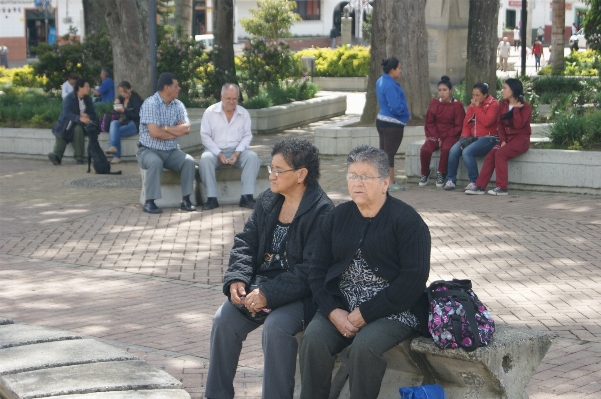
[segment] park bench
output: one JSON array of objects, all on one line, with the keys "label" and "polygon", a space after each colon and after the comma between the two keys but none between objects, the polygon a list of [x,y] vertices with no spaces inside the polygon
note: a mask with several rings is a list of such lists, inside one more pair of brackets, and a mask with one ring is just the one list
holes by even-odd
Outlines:
[{"label": "park bench", "polygon": [[[527,399],[525,388],[551,345],[551,337],[546,333],[526,328],[498,324],[491,344],[468,353],[461,349],[439,350],[430,338],[418,337],[406,341],[384,353],[388,363],[378,399],[399,399],[399,387],[405,387],[429,384],[438,384],[444,387],[449,399]],[[349,398],[347,358],[347,349],[337,356],[329,399]],[[298,398],[300,393],[300,368],[297,364],[294,398]],[[302,333],[298,333],[297,340],[302,340]]]},{"label": "park bench", "polygon": [[[238,204],[241,196],[241,184],[240,182],[242,170],[231,166],[222,166],[216,169],[216,176],[218,192],[218,200],[220,205],[233,204]],[[165,169],[161,177],[161,190],[162,198],[154,202],[160,207],[179,207],[181,202],[181,196],[180,173]],[[255,198],[263,191],[269,188],[269,175],[267,168],[271,161],[267,159],[262,159],[260,168],[255,186]],[[196,169],[194,187],[195,185],[195,195],[191,196],[192,202],[196,205],[204,203],[207,200],[206,189],[200,177],[198,163],[196,163]],[[142,188],[140,198],[140,204],[143,205],[145,201],[145,196],[144,181],[146,174],[145,169],[140,169],[142,180]]]},{"label": "park bench", "polygon": [[70,332],[33,325],[15,324],[11,320],[0,317],[0,397],[6,399],[24,399],[46,397],[66,399],[189,399],[190,395],[182,388],[182,383],[165,372],[150,366],[132,354],[103,343]]}]

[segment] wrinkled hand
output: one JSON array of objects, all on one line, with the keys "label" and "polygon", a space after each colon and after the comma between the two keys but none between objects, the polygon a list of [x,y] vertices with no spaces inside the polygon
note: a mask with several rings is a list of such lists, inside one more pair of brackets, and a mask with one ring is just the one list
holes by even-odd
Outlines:
[{"label": "wrinkled hand", "polygon": [[225,165],[229,164],[228,160],[222,152],[221,151],[218,155],[218,158],[221,164]]},{"label": "wrinkled hand", "polygon": [[243,282],[235,282],[230,285],[230,291],[231,299],[234,304],[240,305],[244,305],[244,298],[240,298],[246,296],[245,285]]},{"label": "wrinkled hand", "polygon": [[90,119],[88,115],[84,113],[80,115],[80,122],[84,123],[85,124],[89,124],[91,120]]},{"label": "wrinkled hand", "polygon": [[247,295],[244,304],[250,313],[251,312],[253,314],[258,312],[267,306],[267,302],[265,297],[262,293],[259,288],[256,288]]},{"label": "wrinkled hand", "polygon": [[359,328],[355,327],[348,319],[349,312],[339,308],[337,308],[331,312],[328,316],[329,319],[334,325],[341,334],[347,338],[353,338],[359,330]]},{"label": "wrinkled hand", "polygon": [[367,324],[363,318],[360,311],[359,307],[356,307],[348,316],[347,318],[350,323],[354,326],[359,329],[363,327]]},{"label": "wrinkled hand", "polygon": [[227,159],[227,162],[232,165],[234,165],[237,161],[239,157],[239,155],[235,152],[233,153],[231,157]]}]

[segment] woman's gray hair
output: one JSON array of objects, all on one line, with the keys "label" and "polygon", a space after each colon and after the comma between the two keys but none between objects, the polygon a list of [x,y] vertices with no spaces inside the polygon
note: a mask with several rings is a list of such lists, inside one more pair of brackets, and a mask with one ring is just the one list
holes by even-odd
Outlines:
[{"label": "woman's gray hair", "polygon": [[389,163],[387,154],[383,150],[367,145],[360,145],[351,150],[347,158],[347,168],[354,163],[367,163],[373,165],[382,179],[383,179],[389,176]]}]

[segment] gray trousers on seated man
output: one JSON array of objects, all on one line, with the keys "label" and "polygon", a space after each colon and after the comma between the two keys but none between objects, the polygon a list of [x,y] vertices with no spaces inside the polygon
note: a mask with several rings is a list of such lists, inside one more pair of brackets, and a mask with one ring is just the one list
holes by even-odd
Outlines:
[{"label": "gray trousers on seated man", "polygon": [[195,172],[195,163],[193,157],[178,149],[170,150],[158,150],[142,147],[137,150],[136,156],[139,166],[147,171],[144,184],[145,186],[146,200],[153,200],[162,198],[160,186],[161,177],[164,168],[179,172],[182,192],[182,197],[191,195],[193,191],[193,183]]},{"label": "gray trousers on seated man", "polygon": [[[260,168],[260,161],[256,153],[249,150],[244,150],[240,155],[237,161],[233,166],[242,169],[242,177],[241,175],[242,188],[241,195],[253,195],[257,176]],[[202,155],[200,161],[200,177],[207,190],[207,197],[217,197],[216,168],[228,166],[221,164],[217,156],[207,150]],[[230,158],[234,153],[236,149],[223,149],[222,152],[226,158]]]}]

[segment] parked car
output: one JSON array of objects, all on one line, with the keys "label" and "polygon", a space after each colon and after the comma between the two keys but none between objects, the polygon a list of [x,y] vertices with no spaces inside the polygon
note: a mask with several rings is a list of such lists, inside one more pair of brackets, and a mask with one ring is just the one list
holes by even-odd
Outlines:
[{"label": "parked car", "polygon": [[214,39],[214,35],[212,34],[205,34],[201,35],[195,35],[195,41],[197,42],[201,42],[204,44],[205,50],[209,50],[213,47]]},{"label": "parked car", "polygon": [[578,47],[581,49],[586,49],[587,47],[587,43],[586,39],[584,35],[584,29],[580,29],[576,34],[577,35],[572,35],[569,40],[570,47],[574,46],[573,45],[574,41],[578,41]]}]

